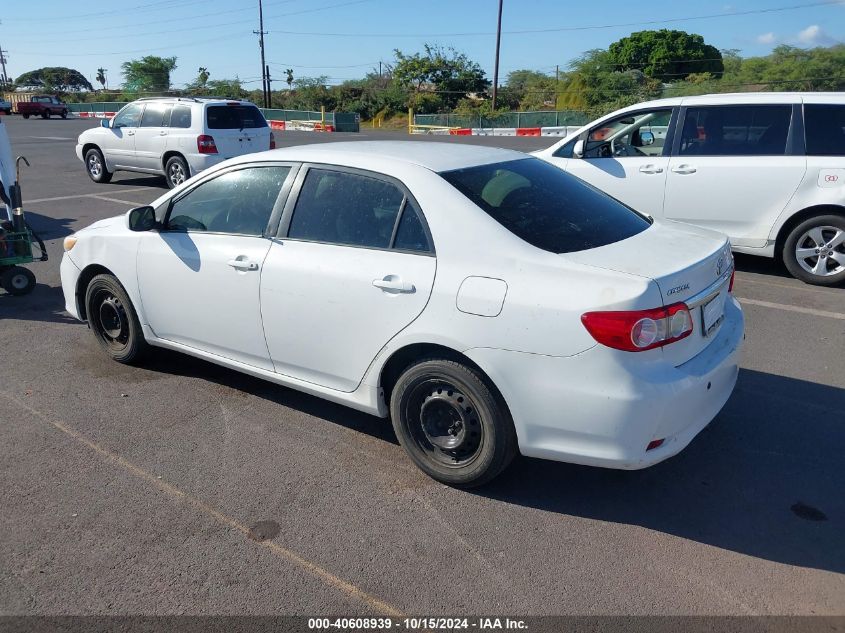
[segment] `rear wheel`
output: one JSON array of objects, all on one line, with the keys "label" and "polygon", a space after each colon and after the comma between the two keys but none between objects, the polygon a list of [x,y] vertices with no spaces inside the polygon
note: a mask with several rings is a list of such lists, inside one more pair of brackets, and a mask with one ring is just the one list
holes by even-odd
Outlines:
[{"label": "rear wheel", "polygon": [[845,282],[845,216],[832,214],[812,217],[799,224],[793,229],[785,240],[782,254],[784,263],[793,276],[809,284],[828,286],[836,285]]},{"label": "rear wheel", "polygon": [[113,174],[107,170],[103,155],[99,149],[91,148],[85,154],[85,162],[86,170],[91,180],[97,183],[109,183]]},{"label": "rear wheel", "polygon": [[41,114],[42,118],[46,119],[50,118],[51,113],[50,112],[49,110],[45,109]]},{"label": "rear wheel", "polygon": [[28,119],[30,118],[30,114],[24,114],[22,115],[24,119]]},{"label": "rear wheel", "polygon": [[28,294],[33,290],[36,284],[36,279],[34,274],[29,270],[25,268],[17,266],[13,266],[4,270],[0,275],[0,286],[11,295],[20,296]]},{"label": "rear wheel", "polygon": [[421,361],[409,367],[399,378],[392,392],[390,410],[393,426],[400,443],[418,467],[434,479],[457,487],[475,487],[490,481],[506,468],[517,452],[517,443],[512,420],[505,404],[477,371],[465,365],[446,359],[432,359]]},{"label": "rear wheel", "polygon": [[140,322],[129,298],[122,286],[112,275],[102,274],[94,277],[88,285],[85,296],[86,316],[90,327],[100,345],[112,359],[122,363],[129,364],[138,362],[147,354],[149,346],[144,338]]},{"label": "rear wheel", "polygon": [[189,168],[185,160],[180,156],[173,156],[166,161],[165,170],[165,174],[168,187],[172,189],[186,181],[190,176]]},{"label": "rear wheel", "polygon": [[68,112],[65,110],[64,109],[61,113],[61,117],[62,119],[66,119],[68,115]]}]

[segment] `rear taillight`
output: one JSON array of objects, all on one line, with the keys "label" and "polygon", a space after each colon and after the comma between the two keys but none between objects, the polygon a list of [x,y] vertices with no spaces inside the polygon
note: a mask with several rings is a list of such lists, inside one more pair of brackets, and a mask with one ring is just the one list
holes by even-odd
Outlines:
[{"label": "rear taillight", "polygon": [[270,133],[270,142],[269,149],[271,149],[271,150],[276,148],[276,144],[275,137],[272,131]]},{"label": "rear taillight", "polygon": [[581,315],[582,322],[593,338],[598,342],[609,347],[625,351],[638,352],[664,346],[689,336],[693,330],[693,322],[688,306],[683,303],[677,303],[666,307],[640,311],[591,312]]},{"label": "rear taillight", "polygon": [[217,154],[218,152],[215,142],[212,136],[206,135],[199,135],[197,138],[197,149],[200,154]]}]

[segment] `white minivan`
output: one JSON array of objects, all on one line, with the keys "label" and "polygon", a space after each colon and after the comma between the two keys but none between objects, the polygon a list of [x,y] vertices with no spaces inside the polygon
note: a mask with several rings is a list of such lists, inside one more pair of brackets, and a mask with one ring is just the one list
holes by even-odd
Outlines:
[{"label": "white minivan", "polygon": [[781,258],[792,275],[810,284],[833,285],[845,282],[845,93],[740,93],[665,99],[638,104],[612,113],[590,123],[549,148],[534,154],[598,187],[633,208],[659,218],[681,221],[723,232],[729,236],[734,252]]},{"label": "white minivan", "polygon": [[98,183],[109,183],[114,172],[120,170],[164,175],[171,189],[190,177],[226,159],[276,147],[274,137],[261,111],[252,102],[209,98],[156,97],[137,100],[128,104],[111,119],[103,119],[100,127],[87,130],[79,136],[75,153],[84,162],[89,178]]}]

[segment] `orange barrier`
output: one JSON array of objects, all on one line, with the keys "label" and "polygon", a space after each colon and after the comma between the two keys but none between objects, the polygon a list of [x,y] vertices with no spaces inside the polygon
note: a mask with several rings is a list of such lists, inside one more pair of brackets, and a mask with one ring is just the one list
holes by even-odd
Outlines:
[{"label": "orange barrier", "polygon": [[285,121],[275,120],[270,120],[269,122],[271,129],[280,130],[285,130],[286,126]]},{"label": "orange barrier", "polygon": [[450,135],[465,136],[473,135],[471,128],[456,128],[454,129],[450,129],[449,132]]},{"label": "orange barrier", "polygon": [[541,130],[540,126],[535,128],[516,128],[516,136],[541,136]]}]

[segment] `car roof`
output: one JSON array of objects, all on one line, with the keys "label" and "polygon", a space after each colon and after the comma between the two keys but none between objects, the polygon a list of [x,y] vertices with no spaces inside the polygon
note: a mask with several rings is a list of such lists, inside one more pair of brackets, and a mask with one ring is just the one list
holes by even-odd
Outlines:
[{"label": "car roof", "polygon": [[527,154],[513,150],[459,143],[415,141],[355,141],[351,142],[328,142],[282,148],[250,155],[248,160],[286,160],[332,164],[342,166],[367,168],[386,161],[420,166],[435,172],[441,172],[479,165],[530,158]]},{"label": "car roof", "polygon": [[663,106],[684,106],[722,104],[726,105],[737,104],[772,103],[776,104],[810,102],[820,99],[830,102],[845,102],[845,92],[796,92],[750,92],[728,93],[713,93],[704,95],[671,97],[638,103],[619,110],[621,112]]},{"label": "car roof", "polygon": [[180,102],[189,104],[192,103],[214,105],[225,105],[233,103],[244,105],[256,105],[252,102],[247,100],[237,99],[230,99],[223,97],[168,97],[149,97],[137,99],[136,102],[146,103],[157,102]]}]

